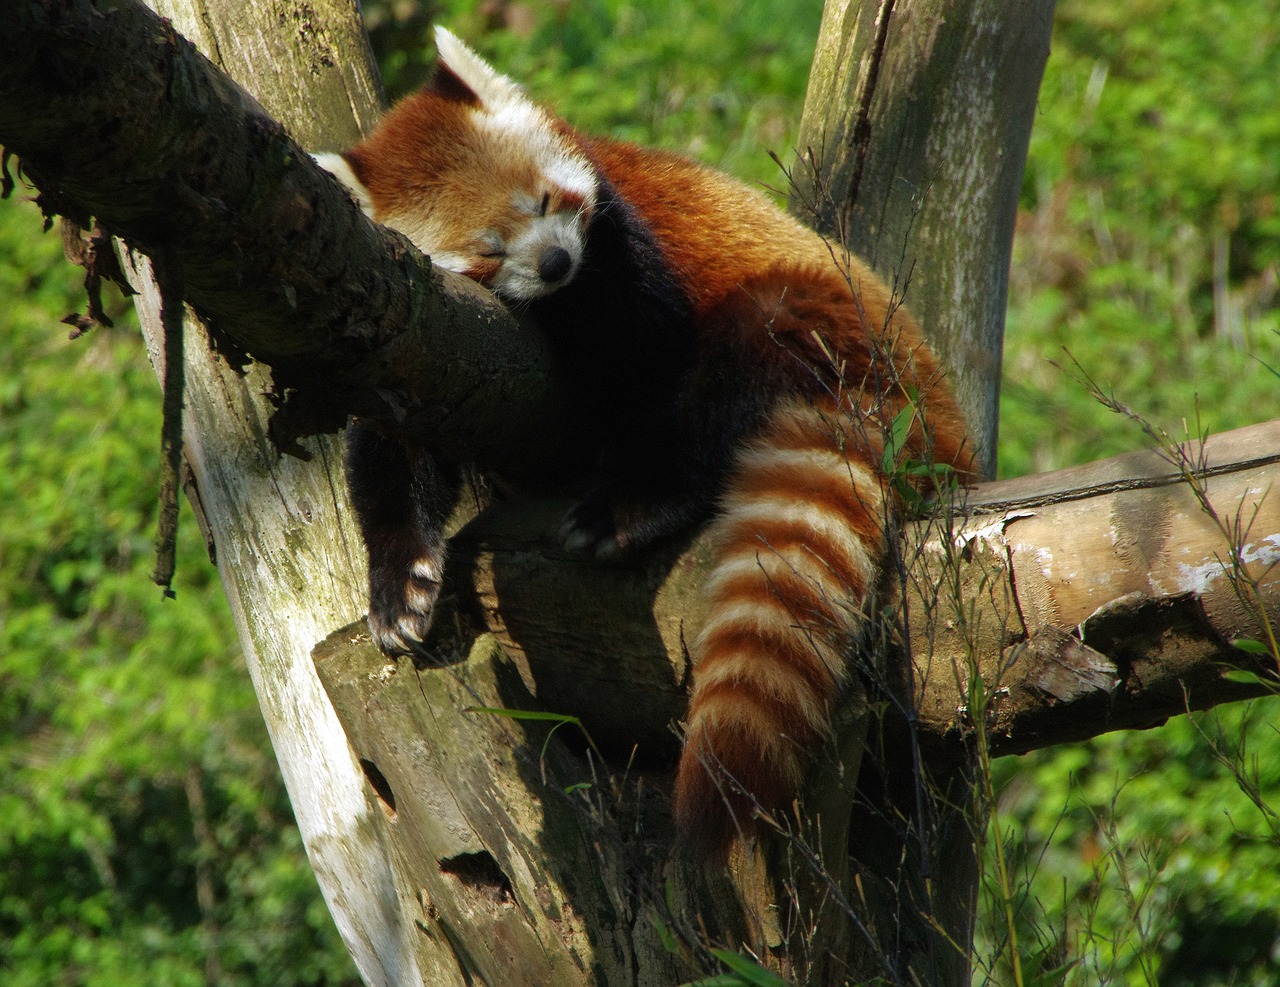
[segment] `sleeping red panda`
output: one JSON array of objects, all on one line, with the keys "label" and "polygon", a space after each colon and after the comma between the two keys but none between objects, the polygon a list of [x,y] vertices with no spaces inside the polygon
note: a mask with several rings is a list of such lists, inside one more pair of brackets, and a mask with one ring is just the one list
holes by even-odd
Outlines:
[{"label": "sleeping red panda", "polygon": [[[968,471],[970,456],[961,415],[916,324],[878,277],[741,182],[676,155],[585,135],[543,109],[445,30],[436,29],[439,63],[432,83],[394,108],[368,139],[342,154],[316,157],[346,184],[370,218],[402,231],[437,264],[484,284],[535,318],[599,419],[592,487],[567,518],[563,534],[567,547],[602,558],[642,549],[711,517],[713,560],[706,587],[710,614],[693,644],[694,679],[674,797],[674,813],[685,839],[714,856],[757,828],[756,811],[783,808],[800,787],[809,753],[830,734],[830,709],[850,670],[850,652],[864,624],[866,603],[878,583],[897,499],[881,467],[888,427],[903,410],[920,409],[902,455]],[[440,584],[444,557],[442,528],[458,493],[458,469],[423,448],[407,446],[357,424],[349,434],[348,478],[370,561],[370,628],[379,646],[392,656],[421,649]]]}]

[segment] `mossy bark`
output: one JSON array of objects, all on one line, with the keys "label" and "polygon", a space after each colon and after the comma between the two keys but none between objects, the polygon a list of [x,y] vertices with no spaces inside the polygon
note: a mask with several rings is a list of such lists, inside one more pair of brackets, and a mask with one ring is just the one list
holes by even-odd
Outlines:
[{"label": "mossy bark", "polygon": [[949,366],[989,476],[994,475],[998,395],[1010,249],[1035,104],[1048,55],[1054,0],[1010,4],[994,0],[831,0],[826,4],[803,116],[792,207],[866,259],[904,298]]}]

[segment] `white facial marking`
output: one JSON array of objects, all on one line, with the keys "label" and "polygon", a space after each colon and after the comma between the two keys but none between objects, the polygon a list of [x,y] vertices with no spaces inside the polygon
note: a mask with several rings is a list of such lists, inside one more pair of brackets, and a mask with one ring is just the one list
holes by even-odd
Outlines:
[{"label": "white facial marking", "polygon": [[[527,300],[551,293],[570,281],[576,274],[581,262],[584,246],[584,238],[581,219],[578,213],[561,212],[530,218],[524,229],[506,245],[506,257],[491,286],[494,291],[508,299]],[[571,265],[566,275],[553,283],[544,280],[540,273],[539,267],[545,252],[558,246],[568,253]]]},{"label": "white facial marking", "polygon": [[595,202],[597,184],[595,170],[590,163],[554,130],[550,119],[540,108],[521,97],[520,101],[495,105],[487,103],[473,110],[473,119],[478,129],[501,146],[510,145],[513,152],[526,154],[549,184],[580,197],[590,206]]},{"label": "white facial marking", "polygon": [[374,218],[373,205],[366,187],[361,183],[348,163],[339,153],[325,152],[311,155],[317,164],[337,178],[368,217]]},{"label": "white facial marking", "polygon": [[[468,142],[481,162],[490,162],[495,182],[504,174],[533,172],[536,185],[512,191],[510,201],[517,230],[508,237],[485,226],[465,233],[443,216],[454,216],[458,210],[441,205],[439,216],[429,194],[411,206],[400,202],[397,212],[375,213],[367,193],[343,158],[336,155],[317,156],[319,161],[343,181],[373,219],[401,232],[438,267],[464,275],[484,271],[484,284],[511,301],[528,301],[559,289],[577,274],[585,250],[586,220],[596,203],[598,182],[595,169],[571,141],[560,134],[556,121],[528,99],[519,85],[494,70],[446,29],[436,28],[439,59],[475,93],[481,104],[470,111],[475,133]],[[581,199],[582,209],[547,212],[552,198]],[[557,247],[569,256],[567,269]],[[542,277],[545,270],[553,279]]]},{"label": "white facial marking", "polygon": [[590,206],[594,205],[597,185],[595,169],[574,147],[557,132],[550,117],[527,97],[522,87],[496,71],[447,30],[436,28],[437,49],[441,60],[475,92],[481,103],[473,112],[473,119],[478,129],[502,145],[510,143],[529,158],[550,184],[580,197]]},{"label": "white facial marking", "polygon": [[519,190],[511,195],[511,202],[516,211],[526,216],[539,216],[544,214],[543,204],[545,200],[523,190]]}]

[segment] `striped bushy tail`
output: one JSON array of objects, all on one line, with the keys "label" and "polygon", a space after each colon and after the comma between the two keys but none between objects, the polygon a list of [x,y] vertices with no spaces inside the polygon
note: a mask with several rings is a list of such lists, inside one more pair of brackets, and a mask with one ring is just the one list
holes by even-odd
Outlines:
[{"label": "striped bushy tail", "polygon": [[833,401],[826,409],[789,403],[776,410],[764,432],[742,452],[712,533],[714,560],[706,589],[709,605],[708,619],[694,645],[694,681],[675,793],[675,817],[688,842],[707,855],[721,855],[735,837],[753,832],[756,808],[771,812],[785,806],[799,789],[810,755],[830,733],[831,707],[848,672],[848,650],[864,624],[863,607],[879,579],[885,546],[886,492],[878,468],[879,442],[859,433]]}]

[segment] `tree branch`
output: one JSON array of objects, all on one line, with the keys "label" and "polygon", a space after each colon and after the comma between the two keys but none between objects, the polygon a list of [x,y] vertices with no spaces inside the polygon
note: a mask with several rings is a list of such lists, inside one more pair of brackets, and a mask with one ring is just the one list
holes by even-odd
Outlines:
[{"label": "tree branch", "polygon": [[[1245,573],[1258,581],[1259,597],[1243,601],[1229,561],[1234,547],[1197,500],[1181,473],[1155,452],[1139,452],[1059,472],[982,485],[967,493],[954,528],[933,519],[920,521],[906,538],[908,633],[916,669],[916,700],[923,743],[943,760],[959,757],[976,722],[986,722],[994,754],[1021,753],[1118,729],[1151,726],[1192,709],[1268,694],[1278,685],[1274,661],[1232,647],[1236,639],[1266,640],[1260,612],[1280,613],[1280,420],[1212,437],[1204,446],[1204,487],[1217,517],[1248,522],[1239,532]],[[535,501],[492,507],[454,537],[445,602],[458,609],[438,642],[442,653],[466,653],[479,634],[494,634],[538,708],[579,715],[598,744],[627,752],[633,743],[661,758],[675,749],[688,672],[684,643],[696,636],[703,615],[699,593],[708,547],[700,537],[632,566],[605,567],[564,556],[555,535],[564,504]],[[559,615],[581,613],[582,586],[591,585],[593,619],[565,623]],[[1250,682],[1227,673],[1243,668],[1264,677]]]},{"label": "tree branch", "polygon": [[556,390],[543,338],[470,281],[438,270],[402,237],[370,223],[259,104],[137,0],[59,0],[49,3],[0,0],[0,145],[21,157],[23,170],[39,186],[47,210],[97,219],[110,231],[148,254],[168,245],[184,274],[186,299],[209,326],[219,349],[236,364],[248,355],[271,366],[277,409],[271,426],[280,443],[340,428],[351,413],[435,438],[443,452],[518,472],[550,456],[551,436],[567,434],[568,411]]},{"label": "tree branch", "polygon": [[[983,485],[967,501],[970,519],[951,544],[956,550],[924,552],[933,562],[915,568],[915,641],[930,644],[916,654],[921,721],[936,739],[959,739],[978,722],[986,722],[994,754],[1019,753],[1124,728],[1153,726],[1183,712],[1274,692],[1279,684],[1274,655],[1251,654],[1232,645],[1240,639],[1268,642],[1280,604],[1280,420],[1224,433],[1178,449],[1176,463],[1157,451],[1136,452],[1064,471]],[[966,675],[977,671],[987,685],[980,701]],[[1231,674],[1240,669],[1256,674],[1258,680]],[[951,592],[931,592],[949,579]]]}]

